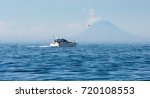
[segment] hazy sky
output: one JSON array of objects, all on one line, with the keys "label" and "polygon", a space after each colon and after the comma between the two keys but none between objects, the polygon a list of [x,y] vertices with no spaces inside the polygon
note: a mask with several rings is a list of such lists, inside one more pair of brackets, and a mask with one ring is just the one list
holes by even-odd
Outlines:
[{"label": "hazy sky", "polygon": [[82,32],[86,29],[86,25],[91,24],[97,21],[103,20],[107,20],[110,21],[118,26],[124,30],[131,33],[145,37],[150,38],[150,4],[150,0],[0,0],[0,42],[8,42],[12,41],[14,42],[18,42],[43,41],[47,41],[50,37],[55,36],[62,36],[66,35],[70,36],[76,33],[78,33]]}]

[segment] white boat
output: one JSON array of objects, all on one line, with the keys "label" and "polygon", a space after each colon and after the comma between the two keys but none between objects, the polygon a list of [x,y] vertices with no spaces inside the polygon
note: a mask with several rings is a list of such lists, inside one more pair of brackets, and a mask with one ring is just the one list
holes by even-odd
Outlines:
[{"label": "white boat", "polygon": [[71,42],[65,39],[55,39],[51,44],[50,42],[50,46],[53,47],[72,47],[76,46],[77,43],[75,42]]}]

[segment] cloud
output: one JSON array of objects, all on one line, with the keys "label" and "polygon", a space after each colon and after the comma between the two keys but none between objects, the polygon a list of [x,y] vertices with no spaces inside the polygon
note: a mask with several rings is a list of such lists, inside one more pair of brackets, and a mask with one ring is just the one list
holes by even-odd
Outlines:
[{"label": "cloud", "polygon": [[22,42],[30,40],[29,39],[33,40],[32,39],[30,36],[30,31],[29,33],[30,29],[25,27],[26,26],[18,25],[17,25],[11,22],[1,21],[0,22],[0,42]]},{"label": "cloud", "polygon": [[15,26],[11,23],[9,23],[4,21],[0,21],[0,34],[3,34],[8,32],[12,32],[14,27],[12,26]]},{"label": "cloud", "polygon": [[29,29],[28,38],[30,39],[42,41],[47,40],[51,38],[56,34],[56,30],[60,28],[55,29],[54,27],[47,24],[38,24],[36,25],[35,25],[30,28]]},{"label": "cloud", "polygon": [[47,40],[53,38],[54,36],[59,38],[60,36],[60,38],[72,36],[77,33],[81,32],[82,30],[83,25],[80,23],[68,23],[64,24],[53,25],[47,24],[38,24],[34,26],[31,27],[28,34],[29,38],[32,39],[30,38],[34,39],[39,40],[37,39],[41,40],[45,40],[43,39]]},{"label": "cloud", "polygon": [[67,24],[63,27],[66,29],[80,29],[81,28],[81,24],[79,23],[69,23],[71,24]]},{"label": "cloud", "polygon": [[8,22],[2,21],[0,21],[0,42],[31,42],[42,41],[46,41],[51,40],[54,36],[62,38],[64,37],[65,39],[66,37],[68,38],[73,36],[83,31],[85,27],[85,26],[84,22],[83,24],[78,22],[75,23],[71,22],[73,23],[59,24],[54,25],[52,24],[39,24],[28,26],[19,25]]},{"label": "cloud", "polygon": [[37,33],[43,32],[47,32],[48,27],[44,24],[39,24],[41,25],[33,26],[30,31],[30,32]]},{"label": "cloud", "polygon": [[72,37],[82,32],[86,29],[85,26],[84,21],[83,23],[81,22],[82,23],[77,22],[75,23],[68,23],[64,25],[59,29],[62,31],[63,31],[63,35],[65,35],[67,37]]},{"label": "cloud", "polygon": [[96,15],[96,13],[94,9],[90,8],[88,12],[88,18],[86,26],[87,24],[87,26],[90,25],[91,25],[101,20],[101,17]]},{"label": "cloud", "polygon": [[0,42],[28,42],[43,41],[49,39],[49,37],[53,37],[51,36],[56,34],[56,30],[60,28],[55,29],[53,26],[50,26],[46,24],[38,24],[30,26],[26,26],[14,24],[9,22],[4,21],[0,21]]},{"label": "cloud", "polygon": [[7,41],[11,41],[16,38],[17,38],[17,32],[15,35],[15,29],[16,29],[14,24],[9,22],[4,21],[0,21],[0,42],[4,42],[2,41],[6,42]]}]

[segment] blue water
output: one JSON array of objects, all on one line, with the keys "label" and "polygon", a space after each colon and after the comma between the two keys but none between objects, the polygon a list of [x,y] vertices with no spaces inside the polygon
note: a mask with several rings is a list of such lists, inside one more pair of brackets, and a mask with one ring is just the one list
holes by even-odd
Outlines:
[{"label": "blue water", "polygon": [[148,44],[89,44],[79,45],[75,47],[52,48],[48,46],[40,45],[27,45],[7,44],[1,44],[0,47],[0,80],[56,80],[150,80],[150,45]]}]

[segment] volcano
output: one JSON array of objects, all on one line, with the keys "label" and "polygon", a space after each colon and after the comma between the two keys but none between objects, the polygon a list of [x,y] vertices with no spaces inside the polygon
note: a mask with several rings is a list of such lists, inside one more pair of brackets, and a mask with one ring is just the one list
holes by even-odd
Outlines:
[{"label": "volcano", "polygon": [[100,21],[94,24],[89,26],[88,29],[87,29],[83,32],[79,34],[75,37],[78,40],[76,41],[83,42],[89,42],[93,43],[97,42],[95,43],[106,42],[111,43],[116,42],[114,43],[118,42],[116,43],[120,42],[118,43],[123,42],[138,42],[140,39],[140,37],[136,36],[121,29],[119,27],[108,21]]}]

